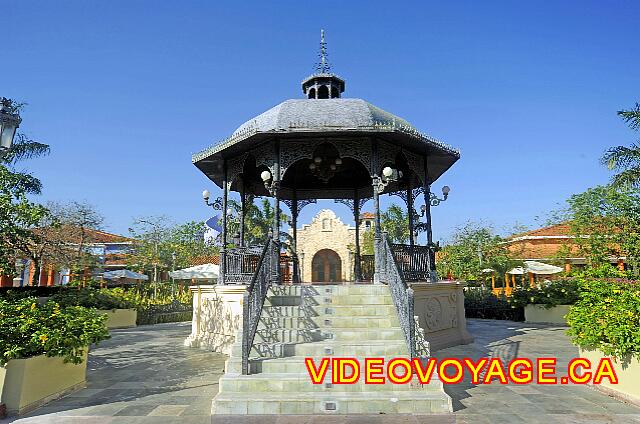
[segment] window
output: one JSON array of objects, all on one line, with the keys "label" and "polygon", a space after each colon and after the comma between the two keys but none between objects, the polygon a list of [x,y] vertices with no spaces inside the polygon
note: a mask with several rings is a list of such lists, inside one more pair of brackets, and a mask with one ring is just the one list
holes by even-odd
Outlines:
[{"label": "window", "polygon": [[331,223],[330,219],[326,218],[325,217],[322,221],[322,230],[327,231],[331,230]]}]

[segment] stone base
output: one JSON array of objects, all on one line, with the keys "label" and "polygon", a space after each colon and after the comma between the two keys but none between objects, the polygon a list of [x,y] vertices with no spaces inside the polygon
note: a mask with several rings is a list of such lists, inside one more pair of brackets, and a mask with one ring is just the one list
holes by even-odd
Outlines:
[{"label": "stone base", "polygon": [[410,286],[414,289],[414,313],[418,317],[420,326],[424,331],[425,338],[429,343],[432,351],[473,342],[473,338],[467,330],[464,306],[464,289],[466,283],[451,281],[443,281],[435,283],[414,283]]},{"label": "stone base", "polygon": [[244,293],[246,289],[246,285],[200,285],[189,287],[193,294],[193,308],[192,331],[184,342],[184,346],[204,349],[229,355],[242,321],[243,310],[242,306]]}]

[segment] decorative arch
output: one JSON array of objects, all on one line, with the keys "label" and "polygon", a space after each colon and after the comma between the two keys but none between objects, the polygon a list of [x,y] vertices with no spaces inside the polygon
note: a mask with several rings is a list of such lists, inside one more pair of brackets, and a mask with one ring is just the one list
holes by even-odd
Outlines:
[{"label": "decorative arch", "polygon": [[331,249],[322,249],[316,252],[312,260],[312,282],[342,282],[342,261],[338,253]]},{"label": "decorative arch", "polygon": [[315,150],[322,144],[330,144],[337,150],[341,158],[351,158],[361,163],[371,175],[371,148],[369,139],[353,140],[346,140],[335,143],[331,143],[321,139],[316,140],[292,141],[282,141],[280,151],[280,176],[282,180],[286,172],[294,163],[304,159],[312,159]]}]

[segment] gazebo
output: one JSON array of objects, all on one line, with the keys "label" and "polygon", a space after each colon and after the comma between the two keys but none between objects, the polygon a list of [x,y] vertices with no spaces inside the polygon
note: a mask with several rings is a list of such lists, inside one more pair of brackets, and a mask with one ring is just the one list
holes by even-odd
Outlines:
[{"label": "gazebo", "polygon": [[[431,205],[439,200],[431,192],[431,185],[461,157],[457,150],[419,131],[404,120],[361,99],[342,98],[346,81],[330,72],[323,43],[321,59],[316,72],[301,82],[305,98],[287,100],[242,124],[230,137],[194,155],[193,163],[224,192],[218,208],[227,212],[229,191],[239,192],[241,200],[239,246],[230,249],[226,212],[222,214],[222,246],[219,284],[246,283],[253,275],[255,264],[246,258],[257,256],[255,247],[245,247],[244,224],[247,203],[257,196],[273,197],[275,211],[272,233],[273,252],[280,251],[280,206],[283,201],[291,211],[293,234],[293,249],[295,253],[297,218],[302,208],[318,199],[334,199],[349,206],[352,210],[357,230],[361,207],[367,201],[373,198],[375,215],[375,269],[374,282],[380,282],[382,262],[379,195],[385,194],[401,196],[410,211],[415,211],[414,204],[423,195],[425,204],[421,211],[426,220],[422,226],[426,232],[426,246],[415,246],[414,240],[417,212],[409,213],[409,245],[394,246],[403,259],[400,264],[412,279],[435,282],[437,278],[431,226]],[[355,277],[361,280],[359,234],[355,234]],[[294,252],[293,281],[299,282],[298,264]],[[208,205],[209,191],[202,193]],[[449,189],[445,185],[443,192],[446,198]],[[273,269],[279,274],[279,266]]]},{"label": "gazebo", "polygon": [[[305,98],[287,100],[242,124],[230,137],[193,156],[193,164],[222,190],[222,198],[211,203],[209,190],[202,192],[206,204],[222,211],[222,246],[218,285],[198,287],[194,303],[194,330],[185,343],[191,346],[206,346],[230,353],[225,376],[220,379],[220,390],[213,402],[213,413],[301,413],[368,410],[381,414],[407,408],[434,412],[451,411],[450,399],[435,380],[429,387],[399,393],[362,387],[367,396],[356,397],[328,384],[326,393],[315,393],[310,383],[300,381],[301,357],[318,357],[352,351],[355,342],[362,355],[379,355],[380,349],[412,358],[429,356],[429,345],[443,347],[472,341],[466,330],[462,286],[456,282],[438,282],[431,228],[431,207],[443,200],[432,193],[430,186],[460,158],[458,151],[418,131],[406,121],[361,99],[342,98],[346,81],[330,71],[323,37],[317,71],[300,83]],[[363,203],[374,200],[374,272],[372,285],[308,285],[300,279],[296,249],[297,218],[302,208],[318,199],[330,199],[350,206],[358,229]],[[408,227],[410,235],[408,244],[391,243],[381,230],[380,195],[397,195],[405,201],[409,214]],[[261,246],[246,246],[244,234],[247,207],[256,195],[272,197],[274,217],[269,237]],[[283,284],[280,203],[285,202],[292,216],[293,285]],[[240,195],[239,232],[230,243],[228,232],[228,198],[231,191]],[[359,235],[355,232],[354,279],[362,280]],[[426,245],[417,245],[414,237],[417,227],[426,232]],[[274,394],[271,385],[275,378],[282,382],[282,390]],[[424,198],[419,214],[413,205]],[[369,404],[369,398],[382,399],[374,405]],[[445,200],[449,191],[445,185],[443,192]],[[416,222],[420,215],[426,219],[423,223]],[[426,341],[425,334],[435,335]]]}]

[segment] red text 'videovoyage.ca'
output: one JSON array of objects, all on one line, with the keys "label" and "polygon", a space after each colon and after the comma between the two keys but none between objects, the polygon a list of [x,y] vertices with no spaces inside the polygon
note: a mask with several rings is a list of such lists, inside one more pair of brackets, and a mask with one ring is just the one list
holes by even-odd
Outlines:
[{"label": "red text 'videovoyage.ca'", "polygon": [[414,383],[427,384],[436,376],[445,384],[456,384],[462,382],[466,373],[473,385],[497,383],[504,384],[589,384],[600,384],[605,381],[611,384],[618,384],[618,379],[610,359],[603,358],[595,364],[584,358],[573,358],[568,364],[566,373],[557,373],[557,359],[553,357],[527,358],[516,358],[507,363],[498,358],[482,358],[474,360],[469,358],[429,358],[425,360],[401,358],[395,358],[387,361],[383,358],[367,358],[363,361],[348,357],[325,357],[318,361],[311,358],[305,358],[305,364],[312,384],[323,384],[329,369],[331,369],[331,384],[354,384],[362,380],[365,384],[405,384]]}]

